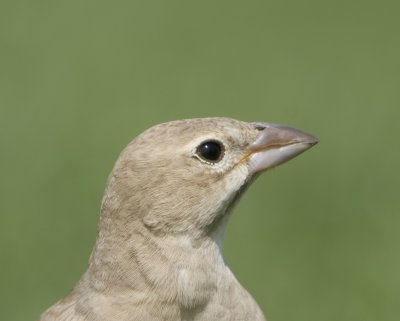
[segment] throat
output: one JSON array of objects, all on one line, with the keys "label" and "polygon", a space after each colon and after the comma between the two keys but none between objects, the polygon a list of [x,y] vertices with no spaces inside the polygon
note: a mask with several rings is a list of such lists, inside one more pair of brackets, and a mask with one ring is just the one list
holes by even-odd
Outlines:
[{"label": "throat", "polygon": [[[223,230],[217,229],[207,236],[200,239],[194,240],[186,234],[157,236],[145,229],[135,233],[127,240],[125,239],[119,247],[109,248],[105,239],[97,241],[91,257],[87,275],[92,288],[98,292],[109,291],[113,289],[120,292],[123,288],[124,293],[137,292],[146,297],[163,302],[175,302],[184,308],[192,308],[204,305],[210,300],[217,291],[220,283],[226,273],[227,268],[224,262],[221,251],[221,242]],[[116,244],[114,239],[112,245]]]},{"label": "throat", "polygon": [[148,285],[166,300],[179,302],[182,307],[190,308],[205,304],[213,295],[217,290],[219,281],[226,268],[221,252],[220,244],[211,238],[206,238],[194,241],[184,235],[177,236],[175,235],[165,237],[156,241],[153,245],[156,250],[157,256],[150,259],[145,252],[141,251],[136,253],[136,259],[141,269],[141,275],[145,278]]}]

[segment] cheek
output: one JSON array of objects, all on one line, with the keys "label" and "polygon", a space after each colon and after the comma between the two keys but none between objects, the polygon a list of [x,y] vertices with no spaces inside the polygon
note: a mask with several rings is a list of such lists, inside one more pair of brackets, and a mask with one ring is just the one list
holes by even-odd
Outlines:
[{"label": "cheek", "polygon": [[249,174],[248,167],[244,164],[240,164],[236,166],[232,169],[232,170],[227,173],[226,173],[224,181],[226,188],[229,192],[227,196],[228,197],[230,198],[235,197],[236,194],[242,187],[247,181]]},{"label": "cheek", "polygon": [[227,208],[236,196],[238,192],[246,182],[249,174],[247,166],[243,165],[238,165],[230,171],[226,172],[217,179],[215,179],[215,174],[213,182],[210,178],[207,185],[206,183],[198,188],[196,192],[197,204],[202,207],[199,211],[206,214],[211,218],[219,215],[225,212]]},{"label": "cheek", "polygon": [[246,181],[248,173],[246,166],[241,165],[222,175],[208,174],[186,176],[178,175],[169,176],[174,178],[176,184],[168,184],[168,188],[160,188],[158,195],[154,195],[153,200],[153,205],[150,210],[146,213],[144,220],[146,226],[156,229],[165,229],[178,232],[194,230],[202,230],[211,224],[218,216],[223,215],[235,198],[237,193]]}]

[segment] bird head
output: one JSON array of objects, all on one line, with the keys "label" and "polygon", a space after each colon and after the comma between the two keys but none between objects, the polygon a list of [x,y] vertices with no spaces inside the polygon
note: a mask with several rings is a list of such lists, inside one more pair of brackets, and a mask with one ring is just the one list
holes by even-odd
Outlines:
[{"label": "bird head", "polygon": [[120,219],[120,230],[127,229],[138,224],[153,233],[170,234],[186,234],[196,237],[209,233],[218,225],[222,218],[227,217],[239,196],[258,174],[268,169],[279,165],[303,152],[318,142],[316,138],[298,130],[274,124],[261,122],[251,123],[225,118],[203,118],[169,122],[152,127],[133,140],[121,154],[110,176],[102,206],[102,217],[100,224],[111,224],[107,218],[112,218],[113,224]]}]

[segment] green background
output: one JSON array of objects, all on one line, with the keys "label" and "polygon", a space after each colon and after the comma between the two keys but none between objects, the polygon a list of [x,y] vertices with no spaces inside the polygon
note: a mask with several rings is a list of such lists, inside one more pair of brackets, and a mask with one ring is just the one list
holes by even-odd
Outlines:
[{"label": "green background", "polygon": [[398,321],[400,313],[400,217],[399,171],[400,39],[399,4],[387,1],[58,1],[2,0],[0,4],[0,196],[0,319],[6,321],[33,320],[72,287],[84,270],[94,241],[99,208],[106,178],[122,148],[135,136],[152,125],[174,119],[213,116],[227,116],[244,120],[282,123],[308,131],[321,139],[320,144],[298,158],[260,177],[245,195],[235,212],[228,229],[224,245],[226,260],[240,281],[254,296],[271,321]]}]

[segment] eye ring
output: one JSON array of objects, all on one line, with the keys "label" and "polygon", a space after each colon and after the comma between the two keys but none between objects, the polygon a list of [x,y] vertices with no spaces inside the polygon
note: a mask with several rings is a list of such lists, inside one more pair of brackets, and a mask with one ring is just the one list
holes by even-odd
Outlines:
[{"label": "eye ring", "polygon": [[201,143],[196,149],[196,155],[202,160],[208,163],[213,164],[217,163],[222,160],[223,157],[225,152],[225,148],[223,144],[216,140],[214,140],[210,139],[212,140],[207,140]]}]

